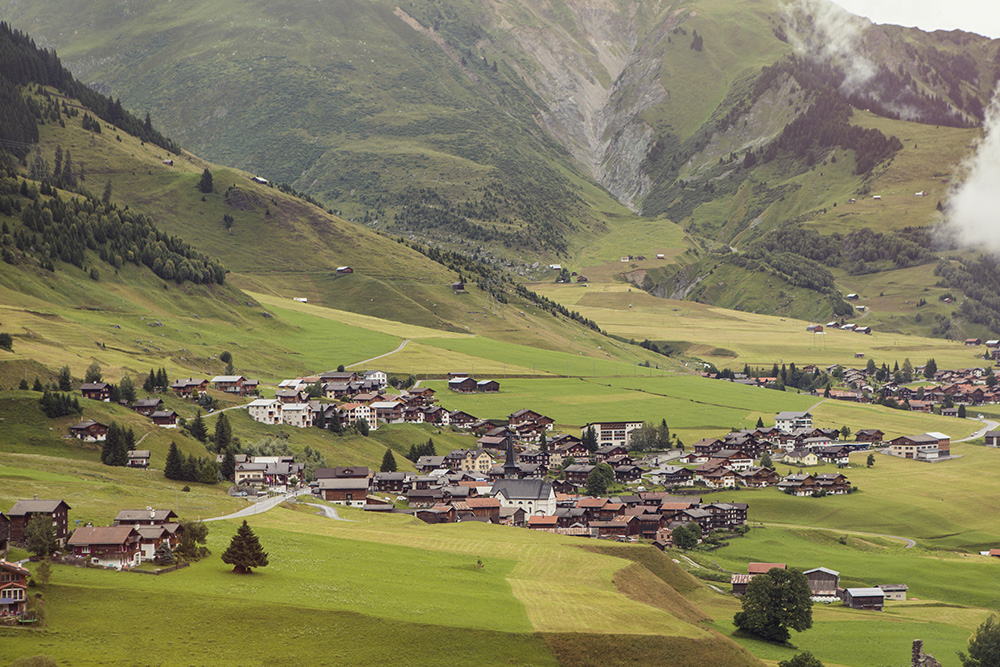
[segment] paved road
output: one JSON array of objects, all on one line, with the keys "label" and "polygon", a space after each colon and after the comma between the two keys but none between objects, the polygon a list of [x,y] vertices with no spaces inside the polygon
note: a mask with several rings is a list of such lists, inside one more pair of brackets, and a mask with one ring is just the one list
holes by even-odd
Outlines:
[{"label": "paved road", "polygon": [[761,525],[785,528],[809,529],[816,530],[826,530],[832,532],[843,533],[862,536],[870,536],[879,537],[897,540],[904,542],[907,549],[912,548],[916,545],[916,541],[910,538],[900,536],[885,534],[852,530],[848,530],[802,525],[778,523],[764,523]]},{"label": "paved road", "polygon": [[220,413],[232,410],[243,409],[248,409],[249,404],[244,404],[240,405],[237,405],[213,411],[213,412],[203,414],[203,418],[209,418]]},{"label": "paved road", "polygon": [[972,418],[971,417],[967,419],[983,422],[984,426],[980,429],[971,435],[969,437],[952,441],[956,443],[968,441],[978,438],[983,437],[987,431],[994,430],[1000,425],[997,421],[992,420]]},{"label": "paved road", "polygon": [[806,411],[811,413],[813,411],[820,405],[828,400],[832,400],[824,398],[811,406],[811,407]]},{"label": "paved road", "polygon": [[265,512],[292,498],[310,493],[310,489],[307,487],[297,491],[257,501],[246,507],[234,513],[218,517],[203,519],[206,522],[222,520],[244,518]]},{"label": "paved road", "polygon": [[320,509],[325,516],[332,519],[342,521],[346,521],[350,522],[351,520],[340,517],[336,509],[330,506],[313,503],[304,503],[307,505]]},{"label": "paved road", "polygon": [[407,344],[409,340],[405,338],[397,348],[387,353],[346,366],[345,368],[350,368],[366,364],[391,355],[401,351]]}]

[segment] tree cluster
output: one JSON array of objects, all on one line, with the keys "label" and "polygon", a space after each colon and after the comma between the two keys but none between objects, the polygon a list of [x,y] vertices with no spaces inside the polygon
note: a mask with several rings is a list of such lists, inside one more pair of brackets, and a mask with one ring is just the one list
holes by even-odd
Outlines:
[{"label": "tree cluster", "polygon": [[47,388],[39,400],[40,407],[47,417],[54,418],[75,414],[82,414],[82,409],[77,397],[67,393],[51,392]]},{"label": "tree cluster", "polygon": [[806,577],[799,570],[773,568],[766,573],[757,575],[749,583],[742,601],[742,610],[734,615],[734,624],[738,630],[772,642],[783,643],[790,638],[790,629],[800,632],[812,627],[811,594]]},{"label": "tree cluster", "polygon": [[132,428],[120,426],[117,422],[112,421],[108,427],[108,431],[101,452],[101,460],[105,465],[125,467],[128,463],[128,452],[135,448],[136,438]]},{"label": "tree cluster", "polygon": [[678,526],[672,530],[671,535],[672,541],[675,547],[687,550],[695,548],[701,539],[703,532],[701,526],[697,523],[692,521]]},{"label": "tree cluster", "polygon": [[432,438],[429,438],[426,443],[418,444],[412,444],[406,456],[410,461],[415,462],[422,456],[437,456],[435,446]]},{"label": "tree cluster", "polygon": [[630,435],[629,443],[629,450],[636,452],[644,452],[656,450],[663,450],[670,449],[673,443],[668,425],[664,418],[658,427],[648,422],[644,423],[642,427],[633,431]]},{"label": "tree cluster", "polygon": [[593,496],[600,496],[605,494],[608,488],[615,480],[614,470],[606,463],[603,462],[596,465],[588,475],[585,482],[586,494]]},{"label": "tree cluster", "polygon": [[168,390],[170,386],[170,381],[167,372],[163,367],[155,371],[151,368],[143,383],[143,390],[149,393],[160,392],[164,392]]},{"label": "tree cluster", "polygon": [[219,482],[219,468],[214,457],[199,458],[192,454],[185,457],[180,451],[176,443],[172,442],[167,455],[164,468],[164,475],[167,479],[179,481],[196,482],[206,484],[215,484]]}]

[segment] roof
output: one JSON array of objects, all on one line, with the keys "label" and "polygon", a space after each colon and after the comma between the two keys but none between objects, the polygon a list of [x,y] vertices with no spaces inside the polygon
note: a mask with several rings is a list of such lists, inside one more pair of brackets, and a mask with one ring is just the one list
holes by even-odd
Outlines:
[{"label": "roof", "polygon": [[787,565],[783,563],[766,563],[752,562],[748,564],[748,573],[753,574],[758,574],[765,573],[774,568],[785,570]]},{"label": "roof", "polygon": [[172,510],[154,509],[146,509],[142,510],[121,510],[115,518],[115,522],[130,522],[144,520],[167,521],[171,518],[176,518],[177,514]]},{"label": "roof", "polygon": [[846,588],[847,592],[853,597],[884,597],[884,591],[879,588]]},{"label": "roof", "polygon": [[131,525],[125,525],[121,526],[99,527],[86,526],[77,528],[73,533],[67,544],[71,546],[76,545],[88,545],[97,544],[118,545],[124,543],[135,530]]},{"label": "roof", "polygon": [[365,478],[327,478],[318,480],[318,488],[322,490],[330,489],[333,490],[364,489],[368,489],[368,480]]},{"label": "roof", "polygon": [[923,435],[925,435],[934,438],[938,440],[946,440],[950,439],[950,436],[939,432],[928,432]]},{"label": "roof", "polygon": [[811,414],[808,412],[804,412],[784,411],[780,412],[776,415],[776,419],[784,420],[793,419],[798,419],[806,417],[811,417]]},{"label": "roof", "polygon": [[501,479],[494,483],[491,494],[496,495],[502,492],[509,499],[523,499],[538,500],[547,499],[553,492],[552,485],[542,480],[534,479]]},{"label": "roof", "polygon": [[745,574],[737,573],[731,575],[731,584],[748,584],[753,577],[749,574]]},{"label": "roof", "polygon": [[257,399],[248,404],[248,407],[267,407],[277,403],[280,404],[280,402],[276,399]]},{"label": "roof", "polygon": [[106,428],[106,425],[100,423],[92,420],[88,420],[86,421],[82,421],[74,425],[69,426],[70,430],[85,430],[95,425],[98,425]]},{"label": "roof", "polygon": [[19,574],[25,575],[29,575],[30,573],[27,569],[22,567],[16,563],[7,561],[4,559],[0,559],[0,569],[4,569],[15,572]]},{"label": "roof", "polygon": [[33,499],[29,500],[18,500],[7,514],[7,516],[23,516],[29,513],[51,513],[57,510],[60,505],[66,505],[66,509],[72,509],[62,500],[46,500]]},{"label": "roof", "polygon": [[539,515],[531,515],[527,517],[528,525],[549,525],[554,526],[558,524],[559,517],[553,515],[549,516]]},{"label": "roof", "polygon": [[246,379],[242,376],[230,375],[220,375],[212,378],[211,382],[215,383],[224,382],[236,382],[242,379]]},{"label": "roof", "polygon": [[908,585],[904,584],[882,584],[877,586],[880,589],[884,591],[893,592],[908,591]]},{"label": "roof", "polygon": [[807,575],[814,572],[820,572],[831,575],[839,577],[839,572],[826,568],[822,567],[818,567],[808,570],[806,570],[803,574]]},{"label": "roof", "polygon": [[85,383],[80,386],[80,391],[97,390],[103,390],[109,388],[110,384],[103,382],[97,382],[95,383]]},{"label": "roof", "polygon": [[151,457],[151,450],[129,450],[127,453],[128,458],[145,458],[147,459]]},{"label": "roof", "polygon": [[150,398],[148,399],[141,399],[136,401],[133,405],[133,407],[154,407],[162,403],[162,399],[158,398]]}]

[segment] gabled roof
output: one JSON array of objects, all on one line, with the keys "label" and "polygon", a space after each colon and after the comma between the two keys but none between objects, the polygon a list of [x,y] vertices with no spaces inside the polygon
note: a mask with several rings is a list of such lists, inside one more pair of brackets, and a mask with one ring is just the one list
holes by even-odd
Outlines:
[{"label": "gabled roof", "polygon": [[318,480],[318,488],[322,490],[328,489],[333,490],[368,489],[368,482],[366,478],[328,478]]},{"label": "gabled roof", "polygon": [[98,382],[94,383],[85,383],[80,386],[80,390],[85,391],[102,390],[107,389],[111,386],[107,383],[103,382]]},{"label": "gabled roof", "polygon": [[240,380],[245,380],[244,376],[230,375],[220,375],[212,378],[211,382],[216,383],[224,382],[227,383],[232,382],[236,382]]},{"label": "gabled roof", "polygon": [[884,591],[879,588],[846,588],[847,592],[853,597],[884,597]]},{"label": "gabled roof", "polygon": [[768,563],[752,562],[748,564],[748,574],[760,574],[765,573],[774,568],[785,570],[787,565],[783,563]]},{"label": "gabled roof", "polygon": [[806,570],[803,574],[807,575],[814,572],[820,572],[838,577],[839,577],[839,572],[834,570],[823,567],[818,567],[808,570]]},{"label": "gabled roof", "polygon": [[80,527],[75,530],[67,543],[69,546],[82,545],[120,545],[127,541],[136,531],[134,527],[130,525],[102,527],[92,527],[88,526]]},{"label": "gabled roof", "polygon": [[32,499],[30,500],[18,500],[7,514],[7,516],[23,516],[29,513],[51,513],[57,510],[61,505],[65,505],[66,509],[72,509],[62,500]]},{"label": "gabled roof", "polygon": [[548,482],[537,479],[501,479],[494,483],[492,490],[493,495],[503,494],[509,500],[542,500],[547,499],[553,494],[552,485]]},{"label": "gabled roof", "polygon": [[137,521],[154,520],[164,522],[177,518],[178,515],[172,510],[156,509],[145,509],[143,510],[121,510],[115,518],[115,522],[126,523]]},{"label": "gabled roof", "polygon": [[162,399],[158,398],[150,398],[146,399],[141,399],[134,402],[133,407],[155,407],[163,403]]},{"label": "gabled roof", "polygon": [[147,459],[151,457],[151,450],[129,450],[127,453],[128,458],[133,459]]}]

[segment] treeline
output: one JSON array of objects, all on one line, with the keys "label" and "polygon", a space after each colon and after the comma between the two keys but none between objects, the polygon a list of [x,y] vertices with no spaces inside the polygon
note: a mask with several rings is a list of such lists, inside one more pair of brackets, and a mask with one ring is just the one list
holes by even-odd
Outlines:
[{"label": "treeline", "polygon": [[[82,410],[78,398],[68,393],[53,392],[45,388],[39,400],[40,407],[45,415],[49,418],[55,418],[75,414],[82,414]],[[36,377],[34,390],[38,391],[42,388],[41,384]],[[23,381],[23,388],[27,388],[26,381]]]},{"label": "treeline", "polygon": [[982,255],[977,258],[965,259],[942,260],[935,268],[935,275],[939,277],[938,286],[961,290],[966,297],[959,306],[959,313],[973,323],[984,325],[994,332],[1000,332],[1000,265],[995,257],[988,255]]},{"label": "treeline", "polygon": [[164,475],[167,479],[179,481],[196,482],[207,484],[217,484],[220,480],[218,465],[213,457],[197,457],[191,454],[186,457],[181,453],[176,443],[172,441],[165,462]]},{"label": "treeline", "polygon": [[109,426],[101,453],[101,460],[105,465],[125,467],[128,463],[128,452],[135,448],[136,440],[135,433],[131,427],[126,428],[113,421]]},{"label": "treeline", "polygon": [[[160,278],[181,283],[187,281],[206,284],[224,284],[226,271],[222,264],[197,251],[181,239],[159,231],[148,216],[127,209],[121,210],[112,204],[103,202],[92,197],[64,200],[56,193],[44,202],[35,194],[33,203],[24,207],[21,216],[23,226],[12,233],[5,223],[0,241],[3,246],[3,260],[9,263],[17,263],[12,248],[16,248],[25,256],[34,256],[45,269],[55,271],[54,261],[59,260],[84,268],[86,250],[96,252],[101,260],[119,269],[127,262],[149,268]],[[26,181],[21,181],[21,192],[30,198],[32,193]]]},{"label": "treeline", "polygon": [[824,236],[815,230],[792,224],[786,224],[772,230],[749,244],[748,248],[771,253],[790,253],[827,266],[842,268],[855,275],[874,272],[881,269],[876,263],[890,263],[899,269],[929,263],[938,257],[932,249],[938,244],[927,229],[910,227],[888,233],[876,232],[869,228],[854,230],[846,234],[836,232]]},{"label": "treeline", "polygon": [[[13,29],[5,22],[0,22],[0,60],[4,65],[0,72],[0,80],[15,87],[36,84],[55,88],[65,95],[78,100],[100,119],[144,141],[161,147],[176,154],[181,150],[176,144],[153,128],[148,113],[143,120],[124,109],[118,99],[113,100],[78,81],[61,63],[55,52],[37,47],[34,41],[24,33]],[[0,137],[7,138],[8,133],[14,133],[18,127],[24,128],[25,108],[13,106],[6,109],[16,111],[17,115],[0,114]],[[37,143],[37,127],[34,140],[22,143]],[[4,85],[0,85],[0,101],[2,97]],[[18,154],[23,158],[26,152]]]},{"label": "treeline", "polygon": [[406,456],[407,459],[415,463],[423,456],[437,456],[435,445],[432,438],[429,438],[426,443],[412,444]]}]

